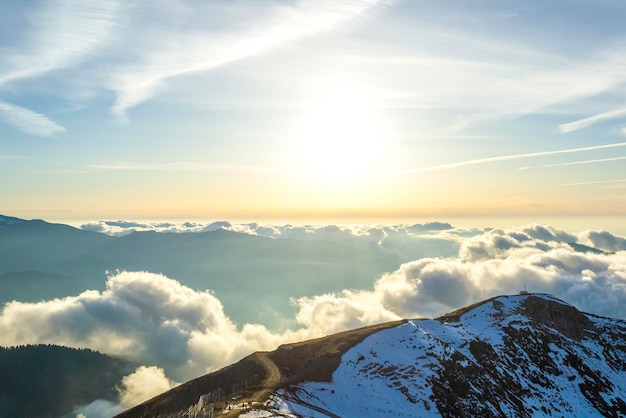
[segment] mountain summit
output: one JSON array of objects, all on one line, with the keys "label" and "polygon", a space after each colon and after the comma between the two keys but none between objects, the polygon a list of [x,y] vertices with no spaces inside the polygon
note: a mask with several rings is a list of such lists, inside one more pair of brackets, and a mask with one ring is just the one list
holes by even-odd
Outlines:
[{"label": "mountain summit", "polygon": [[231,366],[182,385],[124,413],[120,417],[158,416],[163,417],[205,417],[224,413],[228,416],[259,417],[286,416],[339,417],[387,416],[391,417],[480,416],[488,417],[587,416],[626,416],[626,322],[585,313],[550,295],[524,293],[519,295],[496,297],[450,313],[439,318],[404,321],[360,329],[306,342],[285,345],[270,353],[256,353]]},{"label": "mountain summit", "polygon": [[26,222],[25,220],[18,218],[2,215],[0,215],[0,228],[6,226],[18,224]]}]

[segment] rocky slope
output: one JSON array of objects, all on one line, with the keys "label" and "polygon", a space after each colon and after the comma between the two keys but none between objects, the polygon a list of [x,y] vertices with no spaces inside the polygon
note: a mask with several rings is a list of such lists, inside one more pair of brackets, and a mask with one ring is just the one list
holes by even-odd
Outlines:
[{"label": "rocky slope", "polygon": [[[351,332],[310,342],[284,346],[271,353],[257,353],[247,360],[262,356],[264,361],[254,363],[261,367],[249,369],[257,375],[254,381],[245,372],[246,367],[239,368],[238,383],[248,379],[249,384],[224,386],[216,380],[189,396],[187,408],[178,401],[176,409],[167,408],[166,402],[151,416],[214,416],[219,415],[255,417],[267,416],[358,417],[365,416],[414,417],[443,416],[526,417],[549,416],[626,416],[626,323],[621,320],[604,318],[584,313],[552,296],[540,294],[526,294],[493,298],[433,320],[412,320],[371,329],[355,338]],[[121,415],[126,417],[139,416],[154,400]],[[190,387],[184,385],[176,389],[180,395],[171,399],[180,399],[183,393],[190,395]],[[338,361],[328,361],[333,353]]]}]

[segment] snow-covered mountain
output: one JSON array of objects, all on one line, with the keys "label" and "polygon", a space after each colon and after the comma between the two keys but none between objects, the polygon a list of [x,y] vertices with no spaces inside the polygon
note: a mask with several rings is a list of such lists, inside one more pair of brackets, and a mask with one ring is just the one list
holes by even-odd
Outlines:
[{"label": "snow-covered mountain", "polygon": [[[543,294],[521,294],[493,298],[435,319],[411,320],[343,333],[308,342],[286,345],[271,353],[257,353],[228,368],[195,380],[126,412],[121,416],[209,416],[224,412],[229,416],[258,417],[286,416],[323,417],[359,417],[386,416],[390,417],[469,416],[501,417],[576,416],[626,416],[626,322],[585,313],[552,296]],[[183,398],[194,400],[181,409]]]},{"label": "snow-covered mountain", "polygon": [[615,416],[626,413],[626,327],[623,322],[583,314],[555,298],[545,295],[498,297],[457,315],[451,315],[435,320],[410,321],[404,325],[376,333],[344,355],[340,366],[333,375],[332,383],[308,382],[280,393],[295,415],[311,415],[308,403],[341,416],[368,416],[381,414],[398,417],[403,416]]}]

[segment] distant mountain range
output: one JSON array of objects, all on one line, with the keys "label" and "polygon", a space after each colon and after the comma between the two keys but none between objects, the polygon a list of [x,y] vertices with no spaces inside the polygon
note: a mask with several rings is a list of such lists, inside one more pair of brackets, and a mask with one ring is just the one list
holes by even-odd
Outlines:
[{"label": "distant mountain range", "polygon": [[[283,313],[291,313],[290,298],[329,292],[337,292],[347,288],[368,288],[381,273],[395,270],[401,263],[426,256],[455,255],[458,245],[434,239],[423,239],[423,245],[415,246],[402,255],[382,249],[357,239],[345,239],[341,241],[282,239],[274,239],[220,229],[207,232],[183,233],[135,232],[125,236],[115,237],[40,220],[26,220],[0,215],[0,305],[12,300],[31,302],[77,294],[88,289],[104,290],[107,272],[122,270],[162,273],[194,289],[201,290],[210,289],[214,291],[230,316],[238,323],[272,321],[260,316],[259,306],[269,306]],[[273,292],[265,292],[269,285]]]},{"label": "distant mountain range", "polygon": [[626,322],[581,312],[562,301],[546,294],[521,294],[492,298],[432,320],[425,319],[395,322],[346,332],[310,341],[280,346],[276,351],[255,353],[232,365],[184,384],[121,414],[118,418],[239,416],[246,417],[436,417],[493,417],[590,416],[626,417]]}]

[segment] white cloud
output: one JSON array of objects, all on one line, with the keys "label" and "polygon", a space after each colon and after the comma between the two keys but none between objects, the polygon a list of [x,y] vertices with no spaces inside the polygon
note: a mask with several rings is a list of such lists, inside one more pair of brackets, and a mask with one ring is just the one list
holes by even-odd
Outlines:
[{"label": "white cloud", "polygon": [[[117,0],[51,0],[42,3],[40,8],[29,16],[28,32],[11,34],[15,40],[16,47],[12,49],[4,48],[0,58],[0,86],[10,83],[16,80],[32,78],[55,70],[72,66],[82,61],[111,39],[114,25],[114,18],[119,5]],[[0,101],[0,115],[6,123],[28,134],[39,136],[49,136],[66,130],[45,116],[28,109]]]},{"label": "white cloud", "polygon": [[122,385],[119,391],[120,403],[125,409],[130,408],[143,402],[178,385],[166,377],[162,368],[151,366],[152,367],[141,366],[133,373],[122,378]]},{"label": "white cloud", "polygon": [[52,121],[45,116],[25,108],[14,105],[6,102],[0,101],[0,117],[5,123],[14,127],[26,133],[37,136],[50,136],[60,132],[64,132],[65,128]]},{"label": "white cloud", "polygon": [[506,231],[499,229],[490,230],[483,234],[468,238],[461,245],[459,252],[459,258],[463,261],[480,261],[503,258],[510,256],[511,250],[515,250],[518,257],[523,253],[528,255],[557,248],[569,248],[568,243],[576,242],[577,238],[573,235],[549,226],[545,227],[537,224],[532,224],[526,227]]},{"label": "white cloud", "polygon": [[594,115],[590,117],[559,125],[558,128],[561,133],[568,133],[586,128],[595,124],[610,120],[626,117],[626,108],[623,108]]},{"label": "white cloud", "polygon": [[221,229],[229,229],[234,226],[230,222],[224,221],[218,221],[210,223],[184,222],[139,222],[118,220],[116,221],[97,221],[85,223],[80,225],[80,229],[91,231],[98,232],[113,236],[122,236],[130,234],[135,231],[149,231],[175,233],[206,232]]},{"label": "white cloud", "polygon": [[316,335],[325,335],[342,330],[356,328],[365,324],[380,323],[400,319],[399,315],[381,304],[375,293],[364,291],[353,291],[345,290],[340,294],[327,294],[310,297],[303,297],[293,301],[299,309],[296,318],[298,323],[304,326]]},{"label": "white cloud", "polygon": [[125,67],[119,68],[109,79],[110,88],[117,93],[117,100],[113,108],[113,113],[125,120],[127,110],[148,99],[164,86],[165,81],[174,77],[197,72],[207,71],[224,64],[267,52],[286,43],[308,36],[334,29],[338,25],[357,17],[378,4],[381,0],[325,0],[319,1],[303,0],[292,6],[275,6],[275,13],[271,17],[253,22],[247,30],[228,34],[205,31],[190,31],[176,33],[165,31],[150,45],[144,45],[138,53],[137,60]]},{"label": "white cloud", "polygon": [[[19,79],[37,76],[53,70],[69,67],[83,60],[112,39],[114,26],[114,20],[120,2],[116,0],[49,0],[41,3],[40,8],[30,15],[28,21],[29,25],[21,44],[14,51],[6,50],[1,59],[4,71],[0,75],[0,85]],[[19,40],[19,33],[15,36]]]},{"label": "white cloud", "polygon": [[578,237],[579,241],[583,244],[606,251],[617,251],[626,250],[626,238],[615,235],[605,230],[596,231],[592,230],[588,230],[580,233]]},{"label": "white cloud", "polygon": [[[168,2],[121,2],[117,0],[53,0],[34,4],[39,8],[28,16],[27,23],[14,37],[11,45],[0,58],[0,85],[87,63],[75,76],[74,91],[113,91],[117,97],[111,111],[124,120],[129,109],[153,97],[176,77],[207,72],[225,64],[264,54],[311,36],[345,28],[347,24],[364,20],[377,6],[393,3],[389,0],[303,0],[291,2],[255,1],[235,4]],[[330,62],[347,74],[366,77],[370,85],[378,85],[376,102],[383,106],[438,109],[451,109],[459,118],[452,128],[461,128],[482,120],[522,115],[546,110],[571,111],[567,105],[612,89],[624,81],[622,47],[608,38],[590,54],[575,59],[564,44],[559,56],[540,44],[525,43],[530,39],[516,37],[516,31],[503,35],[498,27],[487,24],[481,34],[468,28],[464,22],[487,18],[481,10],[472,11],[470,19],[441,20],[435,15],[425,13],[422,6],[398,2],[398,7],[385,14],[372,31],[373,36],[385,34],[377,45],[367,37],[320,44],[324,47],[298,56],[287,51],[291,73],[285,75],[283,59],[264,68],[254,68],[254,79],[266,84],[266,74],[281,74],[271,79],[280,89],[273,89],[272,101],[291,104],[306,102],[310,89],[300,89],[304,79],[316,83],[328,75],[323,71],[311,72],[311,63]],[[210,100],[222,106],[251,102],[267,106],[268,99],[229,90],[228,98],[215,89]],[[615,117],[617,110],[560,126],[566,130],[582,121]],[[236,76],[245,84],[246,70],[238,69]],[[394,19],[394,13],[412,16],[412,19]],[[199,101],[184,91],[185,101]],[[345,42],[350,42],[353,51],[346,53]]]},{"label": "white cloud", "polygon": [[186,222],[142,222],[118,220],[102,220],[80,224],[81,229],[99,232],[115,236],[125,235],[135,231],[175,232],[179,233],[190,232],[206,232],[222,228],[236,232],[272,238],[282,238],[308,240],[339,240],[355,238],[377,242],[401,236],[409,237],[429,236],[438,238],[438,234],[445,236],[446,232],[453,235],[464,233],[447,223],[437,222],[418,223],[411,225],[358,225],[277,225],[253,223],[231,223],[227,221],[218,221],[210,223]]},{"label": "white cloud", "polygon": [[[559,229],[537,225],[507,230],[492,230],[464,240],[457,258],[425,258],[404,264],[397,271],[383,275],[376,283],[372,291],[345,291],[339,294],[299,299],[299,321],[310,326],[317,320],[323,323],[350,323],[350,319],[361,319],[368,314],[378,318],[407,317],[432,317],[495,295],[516,293],[526,286],[530,291],[551,293],[586,311],[621,318],[626,317],[626,251],[610,254],[577,253],[568,243],[577,241],[577,237]],[[580,236],[599,248],[616,249],[626,245],[626,239],[602,232],[587,231]],[[362,306],[368,306],[367,314],[361,311]],[[608,303],[598,303],[605,298]]]},{"label": "white cloud", "polygon": [[[87,347],[103,352],[122,356],[147,364],[156,364],[164,368],[168,375],[180,380],[187,379],[230,363],[255,350],[272,349],[282,342],[318,336],[315,330],[305,329],[278,334],[271,333],[263,325],[245,324],[239,329],[233,321],[227,317],[219,300],[210,291],[195,291],[165,276],[143,272],[122,272],[108,278],[106,291],[87,291],[77,296],[35,303],[10,302],[5,305],[0,315],[0,345],[8,346],[35,343],[48,343],[74,347]],[[330,323],[325,330],[335,330]]]},{"label": "white cloud", "polygon": [[162,368],[151,366],[140,366],[132,373],[123,377],[119,387],[117,388],[119,399],[117,403],[104,399],[98,399],[86,405],[82,405],[75,408],[73,412],[77,418],[109,418],[152,398],[178,385],[179,384],[171,380],[166,377]]}]

